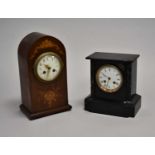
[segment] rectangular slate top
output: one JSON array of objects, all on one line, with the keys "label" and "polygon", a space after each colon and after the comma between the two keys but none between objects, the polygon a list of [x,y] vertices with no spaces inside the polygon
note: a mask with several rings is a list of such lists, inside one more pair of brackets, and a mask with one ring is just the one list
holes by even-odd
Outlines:
[{"label": "rectangular slate top", "polygon": [[87,57],[86,58],[86,59],[101,60],[111,60],[120,61],[131,62],[137,59],[139,56],[138,54],[129,54],[115,53],[108,53],[100,52],[96,52],[92,54]]}]

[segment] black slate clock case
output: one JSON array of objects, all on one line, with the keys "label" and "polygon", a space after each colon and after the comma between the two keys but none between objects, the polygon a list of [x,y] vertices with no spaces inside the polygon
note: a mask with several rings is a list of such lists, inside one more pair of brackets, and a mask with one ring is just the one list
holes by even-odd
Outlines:
[{"label": "black slate clock case", "polygon": [[[137,59],[140,55],[123,54],[107,53],[103,53],[97,52],[85,58],[90,59],[91,63],[91,93],[85,100],[85,110],[87,110],[93,112],[104,114],[108,114],[113,115],[125,117],[134,117],[139,109],[141,105],[141,98],[140,96],[136,94],[137,72]],[[98,86],[96,80],[96,74],[98,69],[102,66],[107,64],[116,66],[121,71],[123,78],[123,82],[121,87],[118,91],[111,93],[107,93],[101,90]]]}]

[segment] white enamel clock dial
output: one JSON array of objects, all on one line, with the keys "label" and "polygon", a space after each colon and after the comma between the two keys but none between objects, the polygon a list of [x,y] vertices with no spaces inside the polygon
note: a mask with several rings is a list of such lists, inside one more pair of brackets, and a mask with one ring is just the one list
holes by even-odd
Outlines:
[{"label": "white enamel clock dial", "polygon": [[62,62],[60,57],[54,53],[50,52],[46,52],[48,53],[42,53],[44,54],[40,55],[36,61],[35,66],[35,72],[37,76],[38,77],[42,80],[47,81],[51,81],[57,78],[57,77],[60,73],[62,68]]},{"label": "white enamel clock dial", "polygon": [[119,90],[122,84],[123,80],[122,74],[120,70],[115,66],[111,65],[105,65],[101,67],[100,67],[97,72],[96,76],[96,80],[98,85],[101,90],[107,92],[107,93],[111,93],[115,92]]}]

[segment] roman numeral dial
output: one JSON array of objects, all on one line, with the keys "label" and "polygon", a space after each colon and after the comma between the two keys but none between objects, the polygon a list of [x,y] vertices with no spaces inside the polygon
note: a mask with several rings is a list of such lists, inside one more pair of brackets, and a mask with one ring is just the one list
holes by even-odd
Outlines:
[{"label": "roman numeral dial", "polygon": [[118,91],[120,88],[122,84],[123,80],[122,74],[120,70],[116,66],[112,65],[104,65],[102,66],[97,70],[96,79],[97,84],[101,90],[108,93],[112,93]]}]

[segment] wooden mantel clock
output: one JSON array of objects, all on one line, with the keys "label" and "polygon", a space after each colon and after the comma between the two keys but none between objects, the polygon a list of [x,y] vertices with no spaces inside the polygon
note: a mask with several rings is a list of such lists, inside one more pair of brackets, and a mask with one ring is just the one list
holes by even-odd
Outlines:
[{"label": "wooden mantel clock", "polygon": [[57,39],[51,36],[35,32],[33,32],[24,38],[19,45],[18,50],[18,55],[19,67],[21,87],[21,91],[22,103],[20,106],[20,108],[29,119],[34,119],[53,114],[60,112],[66,111],[71,109],[71,107],[68,103],[67,84],[66,53],[64,45]]},{"label": "wooden mantel clock", "polygon": [[134,117],[141,106],[141,96],[137,94],[136,95],[136,90],[137,68],[137,59],[140,55],[130,54],[125,54],[107,53],[103,53],[97,52],[85,58],[91,60],[91,93],[85,100],[85,110],[96,113],[113,115],[125,117]]}]

